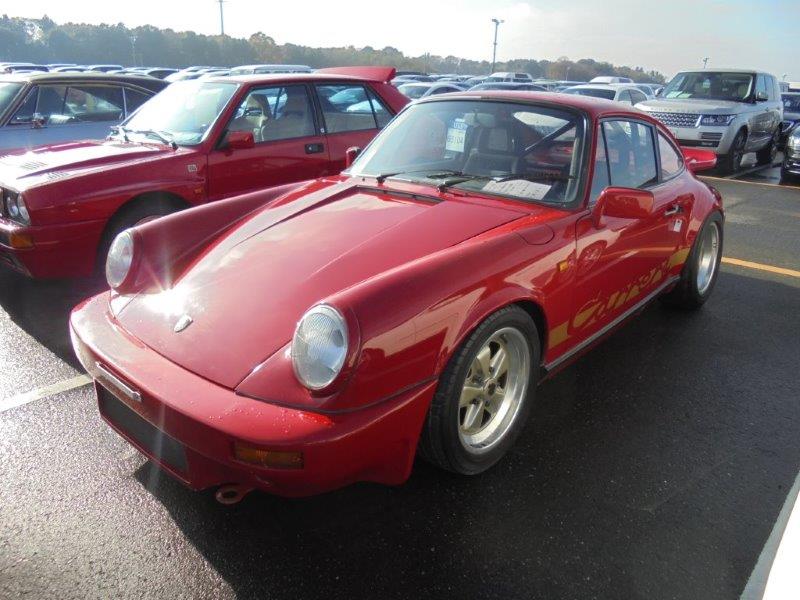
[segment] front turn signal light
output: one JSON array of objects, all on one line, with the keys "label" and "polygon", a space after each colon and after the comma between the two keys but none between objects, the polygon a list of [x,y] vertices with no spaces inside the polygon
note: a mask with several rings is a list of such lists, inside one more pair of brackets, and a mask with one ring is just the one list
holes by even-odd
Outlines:
[{"label": "front turn signal light", "polygon": [[18,249],[28,249],[33,247],[34,245],[32,237],[28,234],[16,232],[12,232],[9,236],[9,244],[11,248]]},{"label": "front turn signal light", "polygon": [[238,442],[234,442],[234,458],[238,461],[262,467],[281,469],[302,469],[304,465],[303,452],[270,450],[251,446]]}]

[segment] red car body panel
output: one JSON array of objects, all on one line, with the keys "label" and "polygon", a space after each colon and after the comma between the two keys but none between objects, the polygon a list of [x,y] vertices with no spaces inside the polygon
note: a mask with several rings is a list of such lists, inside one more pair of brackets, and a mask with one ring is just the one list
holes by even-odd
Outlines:
[{"label": "red car body panel", "polygon": [[[178,476],[194,488],[238,482],[286,495],[301,495],[338,487],[360,479],[396,485],[409,475],[419,434],[438,378],[456,349],[484,318],[506,305],[519,304],[533,316],[542,337],[542,368],[545,375],[558,370],[660,293],[674,285],[702,224],[713,211],[722,211],[720,195],[686,171],[653,189],[653,212],[639,219],[604,217],[595,225],[585,197],[578,207],[569,210],[424,185],[341,175],[298,186],[284,195],[264,194],[265,207],[246,215],[254,200],[243,199],[240,219],[229,228],[193,246],[188,231],[171,247],[164,241],[194,210],[138,227],[146,257],[163,256],[163,263],[181,265],[169,274],[156,264],[150,277],[135,284],[131,292],[104,294],[75,309],[72,318],[73,340],[83,365],[102,382],[97,362],[142,393],[142,403],[125,403],[145,419],[183,444],[194,461]],[[343,371],[328,388],[312,393],[294,377],[289,348],[294,325],[307,308],[320,301],[336,306],[347,318],[351,343]],[[599,119],[614,116],[644,120],[672,139],[667,130],[645,115],[607,102],[537,93],[485,92],[486,97],[571,105],[585,112],[593,131]],[[304,452],[304,468],[291,472],[236,463],[231,450],[238,439],[268,448]],[[196,320],[185,332],[175,336],[172,325],[186,311]],[[106,416],[121,433],[163,466],[164,462]],[[677,203],[682,207],[677,217],[663,214]]]},{"label": "red car body panel", "polygon": [[[285,83],[306,84],[312,92],[315,84],[364,84],[375,92],[392,112],[398,112],[409,101],[388,83],[394,73],[394,69],[375,67],[351,67],[343,70],[329,69],[320,75],[266,75],[219,78],[239,87],[202,142],[197,146],[173,148],[159,143],[126,142],[116,139],[67,143],[11,153],[0,158],[0,187],[23,194],[31,216],[32,226],[23,226],[5,217],[0,209],[0,263],[35,278],[71,277],[89,275],[95,270],[98,248],[106,225],[121,208],[140,199],[158,195],[169,197],[177,207],[191,207],[257,190],[339,173],[344,168],[346,147],[367,145],[378,129],[351,131],[327,135],[321,129],[314,136],[261,143],[252,148],[231,150],[217,147],[227,126],[244,97],[254,88]],[[11,243],[11,234],[26,236],[30,243],[23,248]],[[307,144],[315,144],[320,150],[309,154]]]}]

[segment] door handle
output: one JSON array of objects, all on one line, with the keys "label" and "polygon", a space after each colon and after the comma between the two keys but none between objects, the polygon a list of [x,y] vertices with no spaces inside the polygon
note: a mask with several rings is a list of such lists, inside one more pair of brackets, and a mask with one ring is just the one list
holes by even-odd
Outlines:
[{"label": "door handle", "polygon": [[306,154],[310,154],[321,153],[324,151],[324,145],[321,143],[309,143],[305,145],[305,150]]},{"label": "door handle", "polygon": [[672,216],[678,214],[682,212],[682,208],[680,205],[674,204],[676,205],[672,205],[665,210],[663,214],[666,217]]}]

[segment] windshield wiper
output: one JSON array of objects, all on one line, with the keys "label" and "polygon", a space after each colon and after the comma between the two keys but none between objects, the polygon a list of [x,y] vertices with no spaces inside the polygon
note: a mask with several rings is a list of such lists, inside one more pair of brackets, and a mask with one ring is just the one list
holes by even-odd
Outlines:
[{"label": "windshield wiper", "polygon": [[565,175],[546,175],[509,175],[494,179],[494,181],[499,183],[508,181],[521,180],[533,182],[542,181],[569,181],[576,178],[572,175],[567,176]]},{"label": "windshield wiper", "polygon": [[168,132],[151,129],[141,129],[139,130],[126,130],[131,133],[154,137],[166,145],[170,145],[173,149],[177,149],[178,147],[177,143],[172,138]]},{"label": "windshield wiper", "polygon": [[390,172],[383,173],[374,176],[379,184],[383,184],[385,180],[399,175],[407,174],[433,172],[431,175],[426,175],[425,178],[430,179],[454,176],[461,176],[464,174],[454,170],[428,169],[421,169],[419,170],[410,170]]}]

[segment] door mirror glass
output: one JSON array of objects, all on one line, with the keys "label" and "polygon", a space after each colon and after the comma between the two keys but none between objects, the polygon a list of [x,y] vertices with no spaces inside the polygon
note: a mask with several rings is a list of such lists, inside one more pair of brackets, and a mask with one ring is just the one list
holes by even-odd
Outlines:
[{"label": "door mirror glass", "polygon": [[758,91],[755,97],[756,101],[760,102],[767,101],[768,99],[768,95],[766,91]]},{"label": "door mirror glass", "polygon": [[603,216],[626,219],[641,219],[646,218],[652,214],[654,203],[654,197],[651,191],[631,188],[607,187],[601,194],[592,211],[592,221],[596,227],[600,227]]},{"label": "door mirror glass", "polygon": [[697,148],[682,148],[683,153],[687,167],[693,172],[705,171],[714,168],[717,162],[717,158],[714,152]]},{"label": "door mirror glass", "polygon": [[255,145],[254,135],[252,131],[229,131],[226,135],[223,147],[225,149],[233,150],[238,149],[246,149],[253,148]]}]

